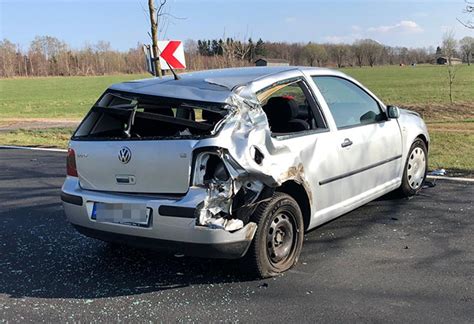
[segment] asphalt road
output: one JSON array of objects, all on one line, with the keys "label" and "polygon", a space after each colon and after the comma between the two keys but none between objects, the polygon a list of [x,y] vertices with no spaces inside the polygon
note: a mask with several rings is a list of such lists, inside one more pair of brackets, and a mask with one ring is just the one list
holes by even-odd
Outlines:
[{"label": "asphalt road", "polygon": [[236,262],[179,257],[129,248],[115,248],[76,233],[66,222],[60,202],[59,195],[65,169],[65,154],[61,153],[0,149],[0,321],[15,322],[163,321],[298,322],[425,322],[474,323],[474,185],[438,181],[436,187],[426,189],[414,199],[409,200],[388,196],[348,214],[307,234],[299,266],[279,278],[265,280],[252,280],[239,273]]}]

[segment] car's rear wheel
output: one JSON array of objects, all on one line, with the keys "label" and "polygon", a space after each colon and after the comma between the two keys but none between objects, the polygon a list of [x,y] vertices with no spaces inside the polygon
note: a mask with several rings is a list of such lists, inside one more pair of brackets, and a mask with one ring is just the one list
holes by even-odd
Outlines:
[{"label": "car's rear wheel", "polygon": [[276,192],[270,201],[262,203],[251,218],[251,221],[256,222],[258,227],[251,245],[244,260],[244,266],[251,270],[252,274],[263,278],[275,276],[290,269],[297,263],[301,251],[304,235],[303,219],[301,211],[295,200],[287,194]]},{"label": "car's rear wheel", "polygon": [[424,141],[418,138],[412,145],[409,152],[405,166],[403,175],[402,184],[400,188],[401,193],[407,197],[412,196],[418,193],[421,189],[424,183],[426,176],[427,172],[428,160],[427,149],[426,145]]}]

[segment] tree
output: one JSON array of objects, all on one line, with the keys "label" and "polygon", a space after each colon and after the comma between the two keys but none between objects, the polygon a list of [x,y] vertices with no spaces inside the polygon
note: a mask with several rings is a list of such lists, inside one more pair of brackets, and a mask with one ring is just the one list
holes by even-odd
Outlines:
[{"label": "tree", "polygon": [[[469,0],[465,0],[466,6],[464,12],[466,15],[474,17],[474,2]],[[474,29],[474,21],[470,19],[472,18],[467,18],[467,20],[465,21],[458,19],[458,21],[466,27],[472,29]]]},{"label": "tree", "polygon": [[315,61],[319,67],[320,66],[321,66],[324,61],[327,60],[327,56],[328,56],[325,48],[321,45],[315,44],[310,42],[304,47],[303,51],[303,55],[310,65],[310,66],[314,66]]},{"label": "tree", "polygon": [[0,76],[7,77],[11,77],[15,76],[14,64],[15,60],[16,52],[16,47],[13,43],[6,39],[0,41]]},{"label": "tree", "polygon": [[474,52],[474,38],[472,37],[467,36],[460,40],[460,45],[461,51],[462,51],[465,58],[465,59],[469,66],[470,65],[472,56]]},{"label": "tree", "polygon": [[360,66],[362,66],[362,61],[365,59],[372,68],[376,63],[378,59],[383,48],[383,46],[377,42],[373,40],[369,39],[358,40],[355,44],[357,50],[356,57]]},{"label": "tree", "polygon": [[349,46],[344,44],[337,44],[329,47],[329,53],[332,59],[337,65],[338,69],[339,68],[343,67],[344,63],[344,62],[347,58],[349,51]]},{"label": "tree", "polygon": [[265,47],[265,43],[264,42],[260,37],[256,44],[255,49],[255,56],[257,57],[261,56],[262,57],[266,55]]},{"label": "tree", "polygon": [[158,0],[159,2],[158,7],[155,7],[155,0],[148,0],[148,4],[150,21],[151,34],[152,42],[152,46],[153,56],[156,58],[155,63],[155,71],[161,79],[162,75],[161,64],[160,65],[158,46],[158,30],[160,19],[164,14],[163,10],[164,10],[167,0]]},{"label": "tree", "polygon": [[454,57],[457,45],[457,41],[454,37],[454,31],[449,31],[444,34],[442,45],[443,53],[446,57],[448,61],[447,68],[448,77],[449,91],[449,96],[451,104],[454,102],[453,97],[453,87],[456,76],[458,70],[457,66],[452,64],[452,58]]},{"label": "tree", "polygon": [[448,65],[452,65],[452,58],[455,57],[457,42],[454,35],[454,33],[452,30],[446,32],[443,37],[442,46],[443,55],[447,58],[448,62]]},{"label": "tree", "polygon": [[353,44],[353,53],[356,60],[356,65],[362,68],[364,61],[364,55],[363,48],[359,42],[360,41],[358,41]]}]

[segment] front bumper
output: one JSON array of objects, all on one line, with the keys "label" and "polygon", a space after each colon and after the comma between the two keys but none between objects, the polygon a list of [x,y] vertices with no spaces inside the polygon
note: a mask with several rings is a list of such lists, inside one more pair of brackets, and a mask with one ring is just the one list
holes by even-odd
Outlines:
[{"label": "front bumper", "polygon": [[[140,196],[116,193],[108,193],[85,190],[80,188],[77,178],[67,177],[62,189],[61,197],[68,221],[81,233],[90,237],[109,242],[124,243],[133,246],[156,249],[162,249],[187,255],[214,258],[224,258],[233,259],[243,257],[248,249],[255,233],[257,225],[251,222],[241,229],[232,233],[221,229],[215,229],[196,225],[196,220],[191,211],[204,200],[206,193],[205,189],[192,187],[184,197],[177,198],[150,196]],[[97,222],[91,218],[93,202],[110,203],[139,204],[152,210],[150,223],[148,227],[140,227],[118,224]]]}]

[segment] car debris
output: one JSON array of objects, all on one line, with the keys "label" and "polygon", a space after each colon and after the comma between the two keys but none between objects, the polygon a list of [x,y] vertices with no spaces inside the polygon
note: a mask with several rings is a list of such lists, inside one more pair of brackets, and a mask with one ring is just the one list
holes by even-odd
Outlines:
[{"label": "car debris", "polygon": [[445,169],[437,169],[435,170],[434,170],[428,173],[428,175],[435,176],[445,176],[447,172],[446,171]]}]

